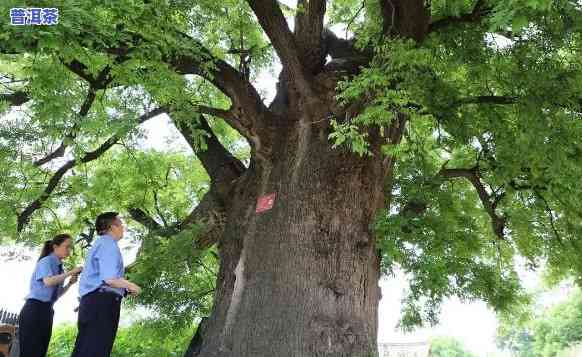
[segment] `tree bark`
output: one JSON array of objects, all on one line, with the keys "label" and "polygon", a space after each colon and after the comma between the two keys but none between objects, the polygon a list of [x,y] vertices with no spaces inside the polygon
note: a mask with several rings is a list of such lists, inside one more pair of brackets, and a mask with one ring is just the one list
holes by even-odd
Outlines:
[{"label": "tree bark", "polygon": [[[330,122],[319,119],[330,110],[324,105],[319,108],[312,107],[298,116],[281,120],[271,148],[269,161],[254,161],[236,185],[231,208],[227,215],[226,229],[219,245],[221,261],[213,312],[191,344],[187,356],[222,357],[254,357],[377,356],[377,312],[379,297],[379,260],[371,225],[377,211],[384,203],[383,181],[386,174],[386,165],[378,158],[380,137],[372,135],[374,157],[362,157],[341,149],[333,149],[328,139]],[[255,213],[257,197],[271,193],[277,194],[273,208],[263,213]]]}]

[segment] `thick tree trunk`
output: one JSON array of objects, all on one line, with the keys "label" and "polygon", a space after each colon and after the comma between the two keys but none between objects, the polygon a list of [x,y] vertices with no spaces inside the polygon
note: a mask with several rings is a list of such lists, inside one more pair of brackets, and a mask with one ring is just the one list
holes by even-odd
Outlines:
[{"label": "thick tree trunk", "polygon": [[[221,262],[213,313],[205,324],[204,330],[190,349],[189,356],[254,357],[377,356],[377,311],[379,299],[379,260],[371,227],[374,216],[384,199],[383,184],[385,170],[377,152],[374,157],[364,158],[340,149],[332,149],[328,140],[329,128],[318,119],[324,114],[312,112],[311,118],[279,123],[270,154],[271,160],[254,162],[237,184],[225,232],[220,244]],[[257,196],[276,192],[274,208],[263,213],[255,213]]]}]

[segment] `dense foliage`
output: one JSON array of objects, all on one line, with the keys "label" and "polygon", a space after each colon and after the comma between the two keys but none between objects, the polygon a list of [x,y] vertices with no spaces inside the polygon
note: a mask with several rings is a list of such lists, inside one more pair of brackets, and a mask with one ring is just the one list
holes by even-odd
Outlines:
[{"label": "dense foliage", "polygon": [[[385,41],[375,36],[377,22],[372,15],[359,23],[365,33],[360,46],[373,46],[376,55],[372,66],[341,86],[340,100],[350,103],[366,98],[371,98],[360,113],[341,127],[333,138],[339,144],[349,144],[354,151],[367,154],[364,127],[385,126],[405,115],[409,117],[407,130],[400,144],[386,147],[385,151],[397,158],[393,180],[393,194],[390,210],[379,218],[377,227],[384,255],[383,265],[388,272],[397,264],[412,276],[403,318],[403,326],[412,326],[425,321],[436,321],[441,300],[454,294],[466,299],[482,299],[498,310],[507,310],[512,303],[527,301],[514,268],[517,255],[525,258],[528,268],[535,269],[545,263],[556,279],[572,274],[579,279],[582,269],[580,231],[582,186],[578,178],[582,172],[580,138],[582,134],[582,16],[580,5],[572,1],[502,1],[495,6],[492,16],[481,22],[451,28],[431,35],[419,46],[411,41]],[[434,14],[467,13],[475,2],[459,1],[432,1]],[[371,2],[369,12],[373,15],[375,2]]]},{"label": "dense foliage", "polygon": [[[191,336],[191,329],[187,328],[177,329],[172,328],[160,322],[143,321],[137,322],[127,327],[121,327],[118,332],[112,352],[111,357],[143,357],[162,356],[166,357],[182,356]],[[75,326],[69,325],[60,325],[55,327],[49,348],[48,356],[53,357],[67,357],[71,355],[74,345],[77,331]]]},{"label": "dense foliage", "polygon": [[450,337],[438,337],[431,340],[430,347],[430,355],[433,357],[474,357],[476,355],[466,350],[461,342],[454,338]]},{"label": "dense foliage", "polygon": [[538,308],[539,313],[532,313],[533,317],[520,323],[511,317],[503,319],[498,329],[498,341],[500,346],[513,352],[517,357],[551,357],[558,356],[568,348],[582,343],[582,293],[579,289],[574,292],[564,301],[547,309]]}]

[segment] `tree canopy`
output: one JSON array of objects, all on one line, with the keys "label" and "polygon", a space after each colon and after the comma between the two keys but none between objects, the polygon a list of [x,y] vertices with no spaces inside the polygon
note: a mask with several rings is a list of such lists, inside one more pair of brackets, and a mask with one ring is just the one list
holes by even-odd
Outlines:
[{"label": "tree canopy", "polygon": [[548,357],[559,356],[570,347],[582,343],[582,294],[578,288],[570,294],[566,300],[548,308],[538,306],[535,310],[530,312],[530,318],[520,322],[516,321],[512,316],[504,316],[498,328],[498,344],[502,347],[513,352],[518,357]]},{"label": "tree canopy", "polygon": [[474,357],[475,354],[465,350],[463,344],[458,340],[452,337],[438,337],[431,340],[430,352],[430,356],[439,357]]}]

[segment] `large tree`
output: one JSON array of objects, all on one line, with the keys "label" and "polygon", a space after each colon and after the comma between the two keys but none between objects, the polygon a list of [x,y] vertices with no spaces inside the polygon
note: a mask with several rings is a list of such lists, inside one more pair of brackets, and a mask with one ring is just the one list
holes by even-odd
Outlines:
[{"label": "large tree", "polygon": [[[79,229],[82,215],[67,217],[71,209],[93,213],[108,187],[104,180],[126,177],[107,198],[123,197],[124,209],[149,232],[141,247],[147,252],[190,235],[193,253],[186,258],[199,259],[207,249],[217,249],[219,260],[212,311],[192,339],[187,356],[375,356],[380,275],[398,266],[409,274],[411,283],[402,321],[405,326],[437,321],[439,304],[446,296],[483,299],[496,309],[505,309],[522,297],[514,259],[521,255],[531,268],[546,262],[555,274],[580,276],[581,185],[582,85],[582,10],[578,2],[565,0],[300,0],[296,2],[183,0],[103,1],[36,1],[29,6],[59,7],[60,18],[57,26],[12,26],[2,21],[0,39],[3,98],[6,107],[2,129],[2,234],[33,240],[56,223]],[[188,142],[208,176],[206,188],[199,180],[190,180],[196,187],[176,183],[191,176],[184,164],[174,165],[172,156],[162,155],[131,177],[123,173],[130,165],[117,163],[117,170],[94,170],[100,159],[148,160],[134,155],[136,127],[164,112]],[[267,102],[257,86],[257,75],[270,68],[279,70],[275,98]],[[257,200],[274,193],[273,207],[257,213]],[[5,0],[0,7],[5,20],[11,7],[22,7],[23,1]],[[166,191],[185,191],[175,203]],[[187,261],[183,274],[194,274],[197,268]]]}]

